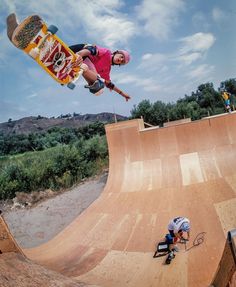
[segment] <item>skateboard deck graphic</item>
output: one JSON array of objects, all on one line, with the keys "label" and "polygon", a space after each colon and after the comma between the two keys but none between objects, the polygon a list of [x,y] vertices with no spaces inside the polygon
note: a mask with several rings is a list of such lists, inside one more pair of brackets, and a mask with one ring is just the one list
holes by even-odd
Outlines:
[{"label": "skateboard deck graphic", "polygon": [[58,28],[52,25],[48,27],[44,21],[37,15],[29,16],[18,25],[15,14],[10,14],[7,18],[7,34],[12,43],[17,47],[33,58],[42,68],[58,82],[63,85],[66,85],[73,90],[76,82],[82,73],[84,71],[76,64],[77,58],[76,54],[59,38],[55,34]]}]

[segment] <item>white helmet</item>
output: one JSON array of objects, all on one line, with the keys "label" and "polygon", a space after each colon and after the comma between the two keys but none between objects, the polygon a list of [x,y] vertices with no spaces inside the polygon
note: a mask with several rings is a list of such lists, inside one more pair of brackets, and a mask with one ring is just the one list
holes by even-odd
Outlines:
[{"label": "white helmet", "polygon": [[181,228],[184,232],[188,232],[190,229],[190,224],[188,222],[184,222],[181,226]]}]

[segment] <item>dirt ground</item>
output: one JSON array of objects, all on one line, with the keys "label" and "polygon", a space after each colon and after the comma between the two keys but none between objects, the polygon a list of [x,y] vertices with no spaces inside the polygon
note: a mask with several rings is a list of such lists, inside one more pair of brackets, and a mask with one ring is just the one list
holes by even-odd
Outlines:
[{"label": "dirt ground", "polygon": [[34,247],[48,241],[48,240],[52,238],[62,230],[90,205],[95,199],[97,199],[103,190],[107,179],[107,171],[100,176],[89,180],[80,184],[72,189],[54,196],[51,198],[42,200],[37,204],[30,207],[18,207],[1,202],[0,204],[0,208],[3,212],[4,217],[12,233],[20,246],[26,248]]}]

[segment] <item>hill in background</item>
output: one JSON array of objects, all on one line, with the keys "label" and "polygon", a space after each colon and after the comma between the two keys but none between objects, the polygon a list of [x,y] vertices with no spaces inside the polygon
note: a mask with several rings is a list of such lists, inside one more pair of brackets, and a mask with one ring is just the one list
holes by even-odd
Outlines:
[{"label": "hill in background", "polygon": [[5,134],[27,134],[46,131],[53,127],[72,128],[77,128],[82,127],[97,121],[105,123],[111,123],[117,121],[127,120],[128,118],[124,116],[111,113],[104,112],[97,114],[87,114],[83,115],[77,114],[72,114],[62,115],[56,118],[50,118],[39,116],[36,117],[32,116],[13,121],[13,120],[9,119],[8,122],[0,123],[0,133]]}]

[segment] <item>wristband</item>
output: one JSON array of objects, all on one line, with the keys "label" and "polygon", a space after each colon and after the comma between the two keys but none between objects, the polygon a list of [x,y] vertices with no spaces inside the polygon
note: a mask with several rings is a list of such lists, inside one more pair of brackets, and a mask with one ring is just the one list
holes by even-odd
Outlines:
[{"label": "wristband", "polygon": [[115,86],[112,82],[108,82],[107,84],[106,82],[106,86],[111,89],[113,90]]}]

